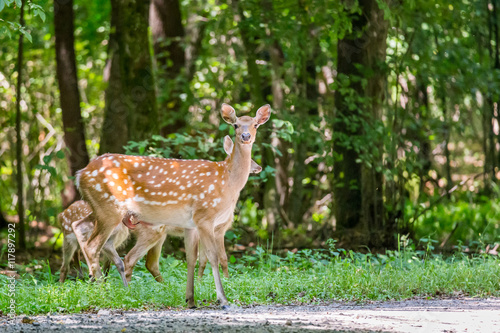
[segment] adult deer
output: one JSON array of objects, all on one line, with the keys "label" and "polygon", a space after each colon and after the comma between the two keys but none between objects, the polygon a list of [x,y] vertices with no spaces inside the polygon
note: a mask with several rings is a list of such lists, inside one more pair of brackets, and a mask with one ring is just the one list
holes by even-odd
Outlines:
[{"label": "adult deer", "polygon": [[[167,233],[172,236],[183,237],[185,232],[184,229],[177,227],[169,227],[165,225],[156,226],[148,228],[143,226],[143,224],[137,223],[136,236],[137,240],[135,245],[126,256],[124,260],[126,280],[130,282],[133,269],[137,262],[147,253],[146,265],[152,274],[162,279],[159,273],[155,275],[150,268],[156,269],[159,265],[158,262],[161,251],[161,247],[166,237]],[[226,232],[231,226],[234,217],[231,215],[227,222],[216,227],[215,232],[219,262],[225,277],[229,277],[227,259],[224,243],[224,236]],[[199,277],[202,277],[208,258],[201,247],[199,253],[200,258],[199,267]],[[234,146],[233,142],[229,136],[225,136],[224,141],[224,150],[228,156],[227,161],[231,155]],[[251,160],[250,173],[258,173],[263,170],[255,161]],[[194,239],[198,239],[197,235],[193,235]],[[196,262],[197,253],[194,253],[195,259]]]},{"label": "adult deer", "polygon": [[94,231],[82,249],[89,263],[91,274],[96,278],[102,277],[99,262],[99,253],[114,229],[123,220],[132,218],[154,225],[166,225],[184,228],[188,270],[186,298],[189,307],[194,307],[194,272],[198,242],[198,234],[208,259],[212,267],[218,301],[224,306],[228,304],[220,278],[216,235],[215,230],[219,224],[230,223],[238,197],[248,178],[251,166],[251,151],[258,127],[266,122],[270,117],[271,112],[269,104],[261,107],[254,118],[246,116],[237,117],[234,108],[224,103],[221,109],[222,118],[228,123],[234,126],[236,134],[235,146],[228,159],[221,162],[214,162],[202,160],[182,160],[112,154],[105,154],[91,161],[88,166],[78,172],[76,182],[85,200],[92,206],[96,219]]},{"label": "adult deer", "polygon": [[[117,226],[108,240],[104,248],[105,262],[104,269],[105,273],[109,270],[111,260],[115,263],[124,283],[130,282],[133,270],[137,262],[147,253],[146,262],[146,268],[159,283],[163,281],[159,268],[159,260],[161,253],[161,249],[167,235],[184,237],[184,229],[177,227],[171,227],[164,225],[151,227],[138,221],[126,221],[127,225],[136,236],[136,243],[126,256],[123,265],[116,251],[125,241],[128,236],[127,228],[121,224]],[[94,228],[94,221],[92,209],[89,204],[82,200],[72,204],[64,211],[57,216],[64,235],[63,246],[63,263],[61,267],[60,282],[64,282],[68,273],[70,261],[74,253],[79,247],[79,243],[83,244],[90,236]],[[227,258],[224,246],[224,236],[231,223],[220,224],[216,229],[217,240],[219,260],[225,277],[229,277],[227,262]],[[208,258],[200,248],[200,257],[199,276],[202,277]],[[233,149],[233,143],[228,135],[224,139],[224,150],[229,156]],[[257,163],[252,160],[250,173],[259,173],[262,169]],[[79,273],[83,276],[80,268]]]},{"label": "adult deer", "polygon": [[[167,235],[162,232],[155,232],[156,229],[161,228],[170,235],[180,237],[184,237],[184,229],[176,227],[169,227],[163,226],[148,228],[137,228],[136,234],[137,238],[136,246],[127,254],[124,260],[126,279],[130,282],[133,268],[137,262],[149,250],[146,262],[146,267],[158,267],[158,263],[152,260],[158,261],[161,247]],[[219,262],[225,277],[229,277],[227,258],[224,243],[224,236],[227,230],[231,227],[233,219],[233,214],[226,222],[219,225],[215,228],[215,233]],[[201,247],[199,251],[199,277],[202,277],[208,260],[207,256]],[[224,150],[228,156],[226,163],[231,155],[234,146],[233,142],[229,136],[225,136],[224,141]],[[251,160],[250,173],[258,173],[263,170],[255,161]]]},{"label": "adult deer", "polygon": [[[224,237],[227,230],[231,227],[234,215],[231,215],[227,222],[217,225],[215,229],[215,236],[217,244],[218,256],[220,265],[223,271],[224,276],[227,278],[229,277],[227,257],[224,244]],[[202,277],[208,260],[202,245],[199,252],[199,267],[198,274],[200,278]],[[234,148],[234,144],[230,137],[226,135],[224,139],[224,149],[227,155],[230,157]],[[251,160],[251,164],[250,173],[260,173],[262,169],[255,161]],[[225,160],[228,162],[228,159]]]}]

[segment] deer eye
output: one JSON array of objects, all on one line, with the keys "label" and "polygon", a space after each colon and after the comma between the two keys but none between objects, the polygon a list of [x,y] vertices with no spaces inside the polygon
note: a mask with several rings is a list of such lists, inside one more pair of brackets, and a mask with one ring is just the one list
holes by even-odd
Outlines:
[{"label": "deer eye", "polygon": [[234,129],[238,129],[239,126],[236,124],[232,125],[234,126]]},{"label": "deer eye", "polygon": [[255,128],[257,129],[259,125],[257,124],[255,124],[254,127]]}]

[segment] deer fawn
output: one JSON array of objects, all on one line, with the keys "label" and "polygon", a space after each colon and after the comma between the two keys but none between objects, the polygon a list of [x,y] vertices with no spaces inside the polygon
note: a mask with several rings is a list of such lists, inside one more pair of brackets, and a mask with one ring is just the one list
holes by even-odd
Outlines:
[{"label": "deer fawn", "polygon": [[105,154],[91,161],[88,166],[77,173],[76,182],[84,198],[92,207],[96,220],[94,229],[89,239],[82,247],[82,251],[88,261],[91,274],[94,278],[100,278],[99,254],[114,229],[123,220],[128,220],[132,217],[152,225],[166,225],[185,229],[185,241],[188,270],[187,279],[186,300],[189,307],[194,307],[194,272],[199,235],[205,253],[212,267],[218,301],[225,307],[228,303],[220,278],[216,235],[215,230],[219,225],[232,222],[233,212],[240,193],[247,181],[251,166],[251,151],[258,127],[268,121],[271,113],[269,104],[261,107],[254,118],[246,116],[237,117],[233,108],[223,103],[221,113],[224,120],[234,126],[236,134],[235,146],[230,155],[225,161],[217,162],[202,160],[182,160],[114,154]]},{"label": "deer fawn", "polygon": [[[68,208],[58,215],[58,219],[59,223],[62,228],[64,237],[63,244],[63,262],[61,267],[60,282],[64,282],[67,276],[71,259],[78,248],[80,243],[86,241],[94,228],[91,208],[85,201],[82,200],[72,203]],[[120,273],[123,283],[127,285],[124,273],[124,266],[122,261],[116,251],[116,248],[123,244],[129,235],[128,229],[123,225],[118,225],[113,232],[113,237],[110,238],[103,247],[103,252],[106,259],[105,270],[108,270],[110,261],[113,261]],[[72,224],[76,221],[80,221],[76,227],[74,232]],[[80,275],[83,275],[80,268],[79,270]]]},{"label": "deer fawn", "polygon": [[[94,228],[94,219],[92,215],[92,210],[89,204],[82,200],[75,202],[64,211],[58,215],[59,222],[62,227],[64,236],[63,245],[63,262],[59,281],[62,283],[66,280],[70,261],[74,253],[78,249],[79,244],[83,244],[90,236]],[[148,227],[143,225],[139,225],[137,231],[139,235],[137,238],[140,242],[146,235],[150,240],[157,240],[145,248],[145,252],[141,252],[141,257],[147,252],[146,268],[158,282],[163,282],[159,269],[159,259],[161,252],[161,247],[167,235],[168,230],[170,234],[183,236],[183,229],[177,228],[171,228],[172,230],[165,226],[161,226],[152,231],[148,231],[147,235],[139,232]],[[113,261],[119,272],[125,287],[130,282],[132,271],[137,261],[130,266],[125,266],[116,251],[126,240],[129,235],[128,228],[124,225],[118,225],[115,229],[103,248],[105,257],[104,271],[107,272],[110,267],[110,261]],[[137,253],[137,246],[135,246],[129,253]],[[78,273],[83,276],[80,268]]]}]

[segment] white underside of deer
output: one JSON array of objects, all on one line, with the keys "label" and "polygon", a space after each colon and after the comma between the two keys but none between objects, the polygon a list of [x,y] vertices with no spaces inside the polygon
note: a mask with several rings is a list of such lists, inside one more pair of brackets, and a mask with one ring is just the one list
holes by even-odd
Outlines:
[{"label": "white underside of deer", "polygon": [[96,219],[94,231],[82,249],[89,263],[91,275],[98,279],[101,275],[99,260],[100,250],[118,224],[132,216],[136,219],[154,225],[168,225],[185,229],[185,240],[188,268],[188,281],[186,293],[186,301],[190,307],[194,307],[194,269],[198,244],[198,234],[213,271],[218,301],[224,306],[228,303],[220,279],[215,228],[231,220],[240,192],[246,183],[251,169],[251,151],[258,126],[266,122],[270,116],[270,109],[268,105],[261,107],[254,118],[246,116],[237,117],[233,108],[223,103],[221,111],[223,119],[235,127],[236,137],[234,149],[226,160],[221,162],[214,162],[202,160],[183,160],[113,154],[105,154],[91,161],[88,166],[78,172],[76,180],[84,199],[92,206]]}]

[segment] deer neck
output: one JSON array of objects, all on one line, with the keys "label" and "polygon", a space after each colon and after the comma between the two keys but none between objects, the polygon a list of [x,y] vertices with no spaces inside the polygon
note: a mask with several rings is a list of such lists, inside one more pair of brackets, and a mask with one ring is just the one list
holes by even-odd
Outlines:
[{"label": "deer neck", "polygon": [[251,153],[252,145],[250,144],[245,145],[236,143],[232,153],[228,157],[227,162],[228,180],[228,186],[233,190],[237,191],[238,195],[241,190],[242,190],[246,183],[248,179],[250,171],[251,165]]}]

